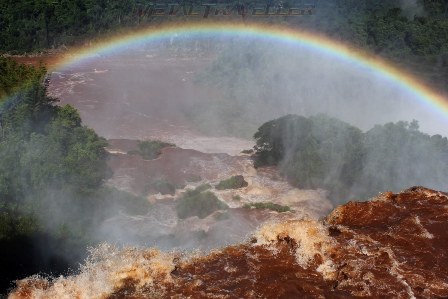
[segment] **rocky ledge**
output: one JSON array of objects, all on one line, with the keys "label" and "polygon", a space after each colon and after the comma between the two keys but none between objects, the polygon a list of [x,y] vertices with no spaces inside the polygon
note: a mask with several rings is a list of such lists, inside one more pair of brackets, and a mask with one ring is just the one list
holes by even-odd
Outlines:
[{"label": "rocky ledge", "polygon": [[50,281],[35,277],[19,281],[17,289],[11,293],[10,298],[61,298],[65,296],[83,298],[309,298],[343,298],[359,297],[382,298],[448,298],[448,194],[420,187],[414,187],[397,194],[385,193],[367,202],[350,202],[337,208],[322,221],[291,221],[266,224],[246,243],[228,247],[203,256],[196,256],[174,253],[165,253],[152,249],[113,249],[109,247],[90,260],[80,274]]}]

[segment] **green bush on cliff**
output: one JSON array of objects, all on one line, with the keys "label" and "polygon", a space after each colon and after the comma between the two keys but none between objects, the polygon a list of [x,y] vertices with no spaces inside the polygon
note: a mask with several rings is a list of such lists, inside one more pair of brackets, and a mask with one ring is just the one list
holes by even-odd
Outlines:
[{"label": "green bush on cliff", "polygon": [[263,202],[258,202],[256,203],[252,203],[246,204],[242,207],[247,208],[262,209],[266,209],[274,211],[281,213],[291,211],[290,207],[277,204],[270,202],[265,203]]},{"label": "green bush on cliff", "polygon": [[217,190],[236,189],[243,188],[248,186],[248,183],[245,181],[243,176],[241,175],[235,175],[237,176],[232,176],[231,178],[224,180],[220,181],[215,187]]},{"label": "green bush on cliff", "polygon": [[38,68],[31,66],[20,64],[9,58],[3,57],[0,56],[0,103],[5,100],[7,96],[11,95],[18,91],[27,87],[34,82],[39,82],[45,77],[46,71],[44,67],[40,67]]},{"label": "green bush on cliff", "polygon": [[161,149],[168,147],[173,147],[176,145],[169,143],[167,143],[159,141],[141,141],[138,145],[138,150],[130,151],[129,150],[128,154],[139,154],[143,159],[150,160],[156,159],[161,153]]},{"label": "green bush on cliff", "polygon": [[[106,140],[98,136],[93,130],[83,126],[78,111],[70,106],[54,106],[56,100],[46,95],[46,86],[43,81],[44,75],[40,70],[12,65],[2,69],[2,80],[12,80],[0,88],[10,96],[0,106],[0,262],[4,275],[0,281],[0,293],[7,288],[12,280],[28,276],[39,272],[56,273],[63,273],[70,265],[75,267],[85,256],[87,245],[92,245],[96,243],[95,231],[101,222],[122,212],[132,214],[146,213],[150,205],[145,199],[105,186],[104,182],[110,177],[111,171],[107,165]],[[30,73],[30,81],[16,82],[24,77],[24,73]]]},{"label": "green bush on cliff", "polygon": [[387,189],[396,192],[415,185],[422,185],[445,191],[448,174],[448,139],[439,135],[432,136],[418,131],[418,121],[390,123],[378,125],[364,133],[359,129],[339,120],[323,115],[308,117],[289,115],[266,123],[261,126],[254,136],[256,140],[255,166],[277,165],[281,174],[294,185],[300,188],[322,188],[330,191],[330,198],[336,203],[353,198],[368,198]]},{"label": "green bush on cliff", "polygon": [[218,210],[224,210],[229,209],[227,205],[219,200],[213,192],[209,191],[202,192],[198,192],[194,191],[187,191],[184,195],[178,202],[176,207],[178,218],[184,219],[190,217],[196,216],[202,219],[206,217],[214,212]]}]

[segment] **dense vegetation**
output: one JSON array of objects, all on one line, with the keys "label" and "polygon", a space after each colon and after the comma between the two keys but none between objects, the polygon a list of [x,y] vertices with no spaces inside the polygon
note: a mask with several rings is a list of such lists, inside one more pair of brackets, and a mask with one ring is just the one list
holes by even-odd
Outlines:
[{"label": "dense vegetation", "polygon": [[[82,125],[78,112],[71,106],[54,106],[56,100],[46,95],[46,87],[43,83],[44,71],[26,66],[28,82],[25,87],[13,94],[14,88],[8,90],[9,97],[0,107],[0,256],[2,267],[0,282],[1,293],[12,280],[42,271],[58,273],[67,269],[68,265],[76,266],[84,256],[87,244],[96,244],[95,229],[99,223],[121,211],[134,214],[145,213],[148,209],[148,204],[145,200],[103,185],[104,181],[111,175],[107,165],[106,140],[96,135],[94,131]],[[5,78],[23,78],[23,68],[6,60],[6,65],[14,66],[6,69]],[[19,82],[13,82],[8,86],[17,86]]]},{"label": "dense vegetation", "polygon": [[[411,51],[417,54],[434,54],[447,45],[441,39],[448,14],[448,4],[442,0],[433,0],[413,1],[415,5],[403,5],[402,1],[395,0],[389,1],[344,0],[340,1],[323,1],[316,2],[315,16],[300,18],[281,18],[276,19],[258,18],[265,22],[287,22],[316,29],[339,38],[351,41],[361,46],[381,51]],[[1,51],[30,51],[72,44],[82,39],[98,36],[125,27],[141,26],[158,21],[167,21],[168,18],[150,17],[150,3],[135,0],[129,1],[120,0],[108,1],[36,1],[30,2],[22,1],[2,1],[0,8],[2,12],[0,21],[2,25],[1,36],[4,41]],[[224,3],[231,6],[240,3],[240,1],[213,1],[217,3]],[[248,6],[265,5],[267,1],[254,1]],[[200,6],[201,1],[184,1],[187,5],[192,3]],[[287,5],[293,6],[299,1],[283,1]],[[431,43],[436,38],[438,43]]]},{"label": "dense vegetation", "polygon": [[227,205],[219,200],[214,193],[210,191],[205,190],[209,188],[205,185],[197,188],[193,190],[188,190],[179,200],[176,207],[178,217],[182,219],[187,219],[185,218],[196,216],[202,219],[205,218],[214,212],[220,210],[224,210],[229,209]]},{"label": "dense vegetation", "polygon": [[42,80],[46,72],[45,67],[37,68],[17,63],[10,59],[0,56],[0,103],[6,99],[6,96],[12,94],[17,91],[24,86],[28,85],[37,79],[38,80]]},{"label": "dense vegetation", "polygon": [[[323,33],[337,39],[345,41],[361,48],[408,65],[412,62],[411,68],[418,71],[425,70],[431,78],[430,83],[434,79],[442,83],[448,74],[448,4],[445,0],[430,0],[408,1],[332,0],[334,1],[316,1],[315,15],[306,17],[286,18],[265,18],[261,17],[251,18],[251,21],[288,24],[300,28],[305,28]],[[195,18],[183,17],[181,12],[177,18],[151,16],[149,2],[135,0],[93,1],[32,1],[21,0],[17,1],[0,1],[0,51],[21,53],[79,44],[117,30],[153,25],[161,22],[197,20]],[[236,5],[242,1],[213,1],[217,3],[224,3],[228,5]],[[252,1],[249,6],[265,5],[267,1]],[[286,6],[296,4],[302,1],[283,1]],[[184,1],[188,4],[193,3],[200,5],[201,1]]]},{"label": "dense vegetation", "polygon": [[322,115],[307,118],[302,116],[289,115],[263,124],[254,136],[256,140],[255,166],[278,165],[282,174],[295,185],[301,188],[323,188],[331,191],[331,197],[336,203],[353,198],[365,198],[386,190],[397,191],[415,185],[422,185],[446,191],[446,178],[448,174],[448,139],[439,135],[432,136],[419,132],[417,121],[392,123],[376,126],[365,133],[347,123]]},{"label": "dense vegetation", "polygon": [[248,183],[247,183],[242,175],[235,175],[237,176],[233,176],[228,179],[223,180],[218,183],[215,187],[217,190],[236,189],[243,188],[248,186]]},{"label": "dense vegetation", "polygon": [[149,141],[140,141],[138,145],[138,150],[132,151],[131,151],[127,154],[139,154],[143,159],[150,160],[156,159],[161,153],[161,151],[163,148],[176,146],[174,144],[162,142],[160,141],[153,140]]},{"label": "dense vegetation", "polygon": [[277,204],[270,202],[258,202],[256,203],[249,203],[244,205],[244,208],[249,208],[269,210],[275,211],[281,213],[291,211],[291,209],[290,207]]},{"label": "dense vegetation", "polygon": [[[333,38],[347,42],[360,48],[394,61],[402,67],[414,72],[429,83],[446,90],[444,82],[448,79],[448,2],[444,0],[389,1],[349,0],[337,1],[319,1],[317,13],[315,18],[293,20],[296,24],[325,34]],[[316,18],[320,13],[321,18]]]}]

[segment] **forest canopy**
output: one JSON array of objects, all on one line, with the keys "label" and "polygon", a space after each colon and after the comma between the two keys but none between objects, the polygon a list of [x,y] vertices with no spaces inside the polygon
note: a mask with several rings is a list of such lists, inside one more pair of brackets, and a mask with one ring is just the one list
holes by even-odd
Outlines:
[{"label": "forest canopy", "polygon": [[398,191],[414,185],[423,185],[442,190],[446,189],[446,178],[448,174],[448,139],[439,135],[430,135],[420,132],[417,121],[390,123],[378,125],[364,133],[359,129],[339,120],[323,115],[308,117],[289,115],[263,124],[254,135],[256,142],[254,159],[256,167],[271,165],[278,165],[281,173],[294,185],[301,188],[321,188],[329,190],[331,199],[337,203],[353,199],[367,198],[385,190]]},{"label": "forest canopy", "polygon": [[29,85],[37,81],[42,81],[46,73],[45,67],[36,68],[36,67],[19,64],[13,60],[5,57],[0,57],[0,103],[6,99],[6,96],[10,95],[19,90],[25,88]]},{"label": "forest canopy", "polygon": [[107,165],[106,140],[96,134],[93,130],[82,125],[80,116],[76,109],[68,105],[62,106],[55,105],[57,100],[46,95],[45,74],[44,69],[18,65],[6,58],[1,58],[0,63],[4,72],[0,78],[8,84],[2,86],[2,90],[7,96],[0,106],[0,262],[2,269],[0,280],[0,293],[5,289],[10,281],[42,271],[49,273],[60,273],[83,259],[87,246],[96,244],[95,229],[102,220],[116,215],[120,211],[134,214],[147,213],[150,204],[144,199],[103,185],[112,172]]},{"label": "forest canopy", "polygon": [[[280,18],[258,17],[257,22],[286,24],[299,28],[305,28],[323,33],[336,39],[345,41],[372,52],[390,57],[400,58],[414,56],[446,55],[448,50],[448,3],[443,0],[426,0],[416,1],[414,6],[404,6],[401,0],[386,1],[354,0],[334,1],[309,1],[316,5],[313,16],[290,18],[284,17]],[[188,21],[192,19],[179,14],[178,18],[166,17],[153,17],[148,11],[152,2],[135,0],[93,1],[80,0],[74,1],[47,1],[43,0],[35,1],[0,1],[0,41],[0,52],[24,53],[78,44],[119,29],[146,26],[169,21]],[[242,1],[212,1],[227,6],[237,5]],[[270,3],[274,5],[276,1],[252,1],[250,7]],[[302,1],[282,1],[283,5],[293,7]],[[178,1],[186,5],[201,5],[201,1]]]}]

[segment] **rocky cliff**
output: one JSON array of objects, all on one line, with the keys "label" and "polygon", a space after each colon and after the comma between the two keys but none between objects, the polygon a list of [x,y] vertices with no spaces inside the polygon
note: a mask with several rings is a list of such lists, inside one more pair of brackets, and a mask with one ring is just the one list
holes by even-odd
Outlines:
[{"label": "rocky cliff", "polygon": [[367,202],[350,202],[337,208],[324,219],[320,221],[311,220],[291,221],[266,224],[246,243],[217,250],[207,255],[194,256],[176,253],[165,253],[152,249],[118,249],[105,245],[95,250],[79,275],[49,281],[35,276],[18,282],[18,287],[10,294],[10,298],[115,298],[345,298],[359,297],[380,298],[448,298],[448,194],[416,186],[397,194],[385,193]]}]

